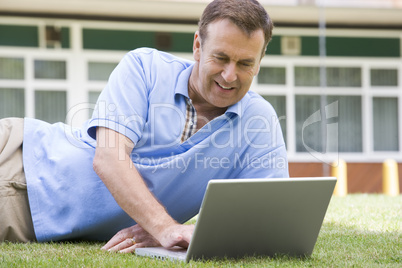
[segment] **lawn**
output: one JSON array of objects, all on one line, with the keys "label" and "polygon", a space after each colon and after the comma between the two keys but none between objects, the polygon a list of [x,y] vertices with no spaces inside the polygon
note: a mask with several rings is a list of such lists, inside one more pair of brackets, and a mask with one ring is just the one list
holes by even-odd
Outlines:
[{"label": "lawn", "polygon": [[274,258],[262,257],[250,257],[237,260],[220,260],[203,262],[175,263],[168,261],[160,261],[141,257],[137,257],[133,254],[108,253],[100,250],[102,243],[85,242],[12,244],[13,243],[0,243],[0,267],[277,267],[281,266],[292,267],[402,267],[402,195],[395,197],[380,195],[353,194],[345,197],[333,197],[329,207],[316,245],[312,255],[305,258],[291,258],[287,256],[278,256]]}]

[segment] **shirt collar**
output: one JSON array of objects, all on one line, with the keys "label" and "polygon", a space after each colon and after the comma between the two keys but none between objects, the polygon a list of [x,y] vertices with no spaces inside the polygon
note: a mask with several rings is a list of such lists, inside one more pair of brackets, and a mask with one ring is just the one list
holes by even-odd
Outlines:
[{"label": "shirt collar", "polygon": [[242,116],[244,112],[243,107],[246,107],[246,104],[250,98],[250,97],[249,93],[245,93],[247,94],[238,102],[228,107],[228,108],[225,113],[227,115],[234,114],[240,117]]},{"label": "shirt collar", "polygon": [[175,94],[179,94],[184,96],[187,98],[189,98],[188,91],[188,86],[189,80],[192,70],[194,66],[194,63],[180,73],[176,86],[175,90]]}]

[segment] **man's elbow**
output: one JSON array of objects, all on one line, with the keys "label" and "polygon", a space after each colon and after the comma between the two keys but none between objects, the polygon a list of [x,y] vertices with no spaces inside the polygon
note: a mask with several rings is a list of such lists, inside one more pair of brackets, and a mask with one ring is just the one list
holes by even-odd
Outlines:
[{"label": "man's elbow", "polygon": [[101,151],[98,147],[95,152],[94,158],[93,161],[93,169],[98,176],[103,177],[101,176],[104,172],[104,169],[107,167],[106,162],[107,162],[106,157],[107,159],[105,152],[101,152],[102,150]]}]

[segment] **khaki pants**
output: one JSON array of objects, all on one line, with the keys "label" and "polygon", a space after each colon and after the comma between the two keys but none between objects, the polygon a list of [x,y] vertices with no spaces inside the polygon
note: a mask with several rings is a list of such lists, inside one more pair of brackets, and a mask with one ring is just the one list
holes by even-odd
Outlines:
[{"label": "khaki pants", "polygon": [[0,120],[0,241],[25,242],[32,241],[36,241],[28,200],[27,191],[27,186],[23,167],[22,156],[23,126],[24,120],[20,118],[6,118]]}]

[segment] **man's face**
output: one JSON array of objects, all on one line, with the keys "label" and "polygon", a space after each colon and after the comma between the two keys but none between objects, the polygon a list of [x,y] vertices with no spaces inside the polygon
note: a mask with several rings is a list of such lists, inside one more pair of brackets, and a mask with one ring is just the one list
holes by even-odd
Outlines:
[{"label": "man's face", "polygon": [[208,32],[206,40],[202,40],[197,32],[195,36],[194,47],[194,57],[196,61],[195,76],[197,79],[190,80],[190,90],[195,91],[196,96],[202,99],[212,108],[222,108],[230,106],[241,100],[248,91],[251,85],[254,76],[258,74],[264,42],[264,35],[262,29],[255,31],[249,36],[228,19],[223,19],[211,23],[208,27]]}]

